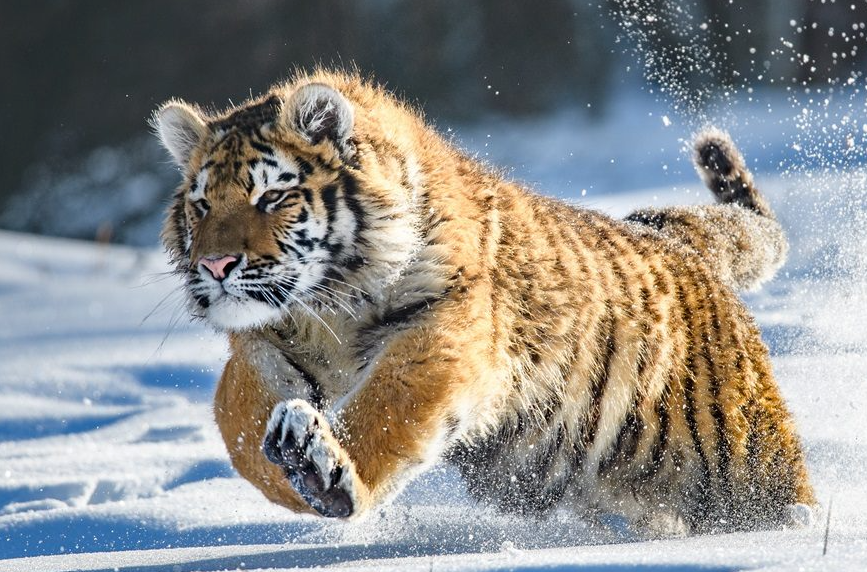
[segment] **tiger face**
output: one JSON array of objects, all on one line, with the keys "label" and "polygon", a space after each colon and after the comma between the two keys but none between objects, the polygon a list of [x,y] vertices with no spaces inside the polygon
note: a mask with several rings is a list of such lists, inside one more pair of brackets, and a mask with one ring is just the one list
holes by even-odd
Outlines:
[{"label": "tiger face", "polygon": [[179,102],[169,102],[158,111],[153,121],[158,135],[186,176],[176,194],[163,231],[163,240],[185,282],[193,312],[223,330],[243,330],[278,321],[293,304],[312,310],[352,272],[366,263],[361,235],[366,223],[357,178],[351,168],[356,152],[353,140],[353,109],[339,92],[325,85],[312,84],[302,87],[285,100],[275,94],[219,119],[209,120],[195,108]]}]

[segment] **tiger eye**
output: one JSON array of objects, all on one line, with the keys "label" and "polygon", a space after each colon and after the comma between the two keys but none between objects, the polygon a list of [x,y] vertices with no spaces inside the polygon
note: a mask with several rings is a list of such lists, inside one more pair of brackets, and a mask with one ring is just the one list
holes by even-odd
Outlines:
[{"label": "tiger eye", "polygon": [[272,190],[264,192],[260,199],[266,202],[271,203],[279,201],[285,195],[285,191],[279,190]]}]

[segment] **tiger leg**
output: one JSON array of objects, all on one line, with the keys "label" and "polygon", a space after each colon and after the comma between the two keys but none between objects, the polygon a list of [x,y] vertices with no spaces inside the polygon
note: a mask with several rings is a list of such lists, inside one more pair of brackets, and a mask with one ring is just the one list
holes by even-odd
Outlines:
[{"label": "tiger leg", "polygon": [[332,423],[303,400],[296,399],[278,403],[271,414],[263,444],[265,456],[284,471],[288,481],[302,499],[320,514],[329,517],[350,517],[360,515],[377,503],[397,492],[414,475],[437,460],[456,430],[460,389],[470,387],[456,364],[459,360],[461,341],[458,335],[446,337],[420,329],[409,332],[391,343],[386,353],[378,358],[372,371],[357,389],[336,405]]},{"label": "tiger leg", "polygon": [[757,189],[742,157],[727,134],[712,127],[700,133],[694,142],[694,160],[697,170],[717,200],[717,205],[642,209],[630,214],[625,220],[649,227],[666,236],[688,245],[702,256],[714,269],[721,280],[736,290],[747,290],[755,288],[772,277],[785,261],[788,245],[785,235],[763,195]]},{"label": "tiger leg", "polygon": [[818,505],[808,475],[804,455],[790,414],[770,371],[770,364],[766,361],[755,365],[757,377],[755,392],[744,408],[748,429],[745,446],[744,472],[741,490],[742,506],[749,507],[758,524],[767,523],[788,525],[795,524],[806,524],[797,515],[797,506],[816,509]]},{"label": "tiger leg", "polygon": [[233,348],[233,354],[226,365],[217,386],[214,405],[215,418],[233,465],[238,472],[264,494],[269,500],[297,512],[313,512],[309,505],[300,497],[287,480],[281,468],[269,461],[262,451],[261,444],[265,435],[268,416],[281,398],[262,378],[258,369],[253,364],[255,359],[244,352],[242,348]]}]

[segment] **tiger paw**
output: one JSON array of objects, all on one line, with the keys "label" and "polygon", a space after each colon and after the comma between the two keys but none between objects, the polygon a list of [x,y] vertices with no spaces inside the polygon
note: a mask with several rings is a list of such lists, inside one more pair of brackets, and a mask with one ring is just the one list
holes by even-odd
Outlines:
[{"label": "tiger paw", "polygon": [[331,433],[324,418],[307,402],[295,399],[277,404],[269,420],[262,448],[264,454],[269,461],[281,467],[295,491],[314,509],[323,516],[344,518],[352,516],[358,508],[354,471],[348,457]]}]

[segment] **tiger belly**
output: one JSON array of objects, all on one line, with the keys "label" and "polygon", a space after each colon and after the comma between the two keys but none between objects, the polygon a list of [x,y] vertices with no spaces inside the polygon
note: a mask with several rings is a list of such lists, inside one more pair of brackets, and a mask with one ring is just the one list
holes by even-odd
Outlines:
[{"label": "tiger belly", "polygon": [[559,504],[568,496],[574,498],[575,475],[581,470],[580,457],[575,451],[572,438],[566,434],[563,425],[553,430],[549,427],[531,427],[526,419],[520,418],[515,422],[505,424],[491,436],[471,445],[459,442],[446,457],[458,467],[465,481],[469,493],[477,500],[492,504],[504,512],[523,514],[543,513]]}]

